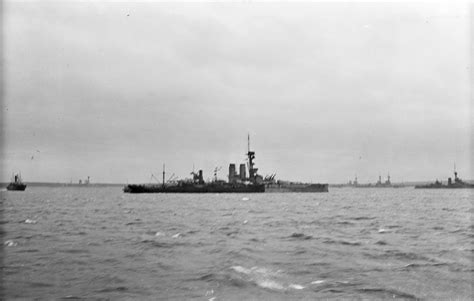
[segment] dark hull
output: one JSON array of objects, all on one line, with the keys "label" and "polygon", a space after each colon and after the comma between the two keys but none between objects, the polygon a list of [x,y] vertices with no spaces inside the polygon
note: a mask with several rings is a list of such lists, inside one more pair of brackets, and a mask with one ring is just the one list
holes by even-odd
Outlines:
[{"label": "dark hull", "polygon": [[474,184],[458,185],[436,185],[433,184],[429,185],[419,185],[415,186],[415,189],[474,189]]},{"label": "dark hull", "polygon": [[316,192],[328,192],[328,184],[311,184],[307,185],[295,184],[294,185],[290,184],[291,185],[272,185],[266,188],[266,192],[282,193],[287,192],[305,192],[309,193]]},{"label": "dark hull", "polygon": [[7,190],[12,191],[23,191],[25,190],[27,185],[25,184],[14,183],[10,183],[7,187]]},{"label": "dark hull", "polygon": [[297,192],[328,192],[328,184],[312,184],[305,187],[300,188],[296,188],[292,191]]},{"label": "dark hull", "polygon": [[265,192],[265,187],[262,183],[262,185],[214,185],[210,184],[204,185],[194,185],[172,186],[153,185],[137,184],[129,184],[124,187],[124,192],[129,193],[261,193]]},{"label": "dark hull", "polygon": [[374,185],[356,185],[358,186],[354,186],[352,187],[359,188],[396,188],[395,186],[389,185],[378,185],[380,186]]}]

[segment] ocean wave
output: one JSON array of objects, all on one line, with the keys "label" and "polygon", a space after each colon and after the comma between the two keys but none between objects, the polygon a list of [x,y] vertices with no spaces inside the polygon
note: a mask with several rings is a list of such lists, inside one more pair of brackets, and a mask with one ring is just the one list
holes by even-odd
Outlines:
[{"label": "ocean wave", "polygon": [[359,292],[365,294],[369,294],[373,295],[374,294],[381,298],[387,298],[396,299],[398,298],[412,300],[417,300],[421,299],[419,298],[415,295],[407,293],[392,289],[378,288],[361,288],[356,290]]},{"label": "ocean wave", "polygon": [[292,289],[301,290],[305,288],[304,286],[297,284],[290,284],[288,287]]},{"label": "ocean wave", "polygon": [[441,209],[444,211],[448,211],[449,212],[457,210],[456,209],[444,207],[444,208]]},{"label": "ocean wave", "polygon": [[353,222],[345,221],[339,221],[341,222],[336,222],[336,224],[343,225],[354,225],[354,223]]},{"label": "ocean wave", "polygon": [[308,240],[314,238],[310,235],[307,235],[303,233],[292,233],[290,236],[290,238],[294,238],[304,240]]},{"label": "ocean wave", "polygon": [[256,214],[267,213],[265,211],[259,210],[257,210],[251,209],[246,212],[251,213],[258,213]]},{"label": "ocean wave", "polygon": [[256,283],[259,286],[263,288],[274,290],[283,290],[284,288],[285,287],[281,284],[273,280],[265,279],[261,279],[263,280],[257,280]]},{"label": "ocean wave", "polygon": [[449,265],[448,263],[444,263],[439,262],[435,263],[411,263],[406,265],[401,269],[404,270],[414,269],[417,268],[430,267],[445,266]]},{"label": "ocean wave", "polygon": [[233,266],[230,268],[239,273],[247,274],[247,275],[251,273],[251,269],[248,269],[241,266]]},{"label": "ocean wave", "polygon": [[4,245],[8,247],[11,247],[16,246],[19,244],[11,240],[8,240],[4,242]]},{"label": "ocean wave", "polygon": [[73,254],[89,253],[91,252],[87,249],[63,249],[61,250],[62,249],[56,251],[59,252]]},{"label": "ocean wave", "polygon": [[308,251],[304,249],[300,249],[293,252],[294,255],[299,255],[307,253]]},{"label": "ocean wave", "polygon": [[39,249],[28,249],[24,250],[19,250],[18,253],[35,253],[39,252]]},{"label": "ocean wave", "polygon": [[354,242],[342,240],[335,240],[328,238],[324,240],[323,243],[330,244],[339,244],[343,245],[358,246],[363,245],[359,242]]},{"label": "ocean wave", "polygon": [[[118,188],[74,190],[74,196],[81,195],[78,202],[66,197],[64,191],[33,187],[22,202],[7,199],[0,231],[5,231],[1,244],[8,240],[19,244],[11,247],[3,245],[5,256],[3,272],[8,289],[4,299],[53,299],[68,296],[85,299],[149,299],[154,296],[166,300],[208,300],[215,297],[215,301],[239,299],[282,300],[352,299],[383,300],[393,298],[404,299],[405,293],[428,299],[449,297],[469,301],[471,287],[465,276],[474,273],[471,260],[474,250],[470,236],[474,234],[469,218],[449,219],[444,223],[438,222],[450,216],[468,217],[469,200],[461,199],[456,192],[431,194],[425,200],[418,190],[401,194],[387,190],[382,202],[364,197],[364,192],[339,189],[328,195],[329,200],[315,199],[321,202],[320,210],[314,211],[314,194],[298,195],[297,200],[288,200],[289,194],[253,195],[250,206],[239,203],[243,196],[225,195],[126,195],[126,200],[119,200],[123,192]],[[28,290],[28,281],[52,283],[54,287]],[[398,212],[400,205],[410,201],[412,195],[416,198],[404,212]],[[448,204],[456,204],[456,212],[441,211]],[[86,254],[76,250],[65,254],[61,249],[89,249]],[[123,277],[123,282],[112,280],[106,275]],[[431,210],[428,218],[420,220],[426,213],[426,206]],[[123,214],[122,209],[134,209],[133,214]],[[24,224],[27,219],[37,220],[37,224]],[[351,210],[340,210],[346,204],[353,205]],[[386,229],[392,233],[378,234],[378,229]],[[348,265],[340,261],[351,257],[352,262]],[[49,271],[59,277],[44,277]],[[49,205],[44,203],[46,196],[52,199]],[[292,214],[306,210],[308,215]],[[221,216],[234,211],[233,216]],[[120,292],[122,286],[129,289]],[[94,201],[88,200],[94,194]],[[75,273],[62,273],[69,270]]]},{"label": "ocean wave", "polygon": [[217,282],[217,286],[228,286],[240,288],[244,288],[250,286],[254,284],[240,277],[234,277],[233,275],[229,274],[224,271],[217,272],[207,272],[196,275],[186,279],[185,280],[190,282],[201,281],[215,285]]},{"label": "ocean wave", "polygon": [[97,292],[103,293],[112,292],[120,292],[127,291],[128,289],[127,287],[123,286],[120,286],[116,287],[108,287],[101,289],[100,288]]},{"label": "ocean wave", "polygon": [[151,240],[143,240],[142,243],[150,244],[155,247],[162,248],[170,248],[174,247],[174,244],[171,243],[159,242]]},{"label": "ocean wave", "polygon": [[135,225],[140,225],[144,223],[140,221],[131,221],[133,222],[129,222],[125,224],[126,226]]},{"label": "ocean wave", "polygon": [[284,281],[288,276],[282,273],[280,270],[276,271],[269,269],[261,267],[257,267],[247,268],[240,266],[232,266],[231,269],[241,275],[245,277],[244,280],[248,282],[256,285],[261,288],[270,290],[279,291],[284,291],[289,289],[300,290],[305,288],[303,285]]},{"label": "ocean wave", "polygon": [[70,295],[66,295],[68,296],[61,297],[60,300],[81,300],[85,298],[83,298],[78,296]]},{"label": "ocean wave", "polygon": [[196,280],[203,281],[212,281],[217,279],[216,276],[216,274],[212,273],[207,273],[203,275],[196,278],[190,279],[192,281]]},{"label": "ocean wave", "polygon": [[325,283],[325,280],[314,280],[316,281],[312,281],[311,284],[315,284],[316,285],[320,284]]},{"label": "ocean wave", "polygon": [[411,252],[407,252],[396,250],[386,250],[382,256],[382,257],[397,258],[395,259],[406,260],[415,260],[432,262],[433,260],[432,259],[420,254],[418,254]]},{"label": "ocean wave", "polygon": [[160,241],[149,239],[144,239],[146,240],[142,240],[141,243],[151,246],[154,248],[165,248],[167,249],[176,247],[181,246],[185,246],[190,244],[188,243],[177,240],[174,240],[170,242],[166,241]]},{"label": "ocean wave", "polygon": [[[212,289],[207,291],[206,290],[205,296],[210,296],[214,294],[214,290]],[[214,297],[210,299],[209,300],[216,298]]]},{"label": "ocean wave", "polygon": [[351,281],[339,280],[338,281],[326,279],[322,279],[318,280],[315,280],[310,283],[310,288],[312,291],[319,292],[333,293],[335,294],[344,293],[348,291],[346,290],[352,290],[357,287],[361,285],[360,283],[352,282]]},{"label": "ocean wave", "polygon": [[41,282],[29,282],[28,285],[32,288],[45,288],[54,287],[55,285],[53,284]]},{"label": "ocean wave", "polygon": [[349,219],[356,220],[371,220],[375,219],[375,217],[365,216],[361,216],[357,217],[353,217]]}]

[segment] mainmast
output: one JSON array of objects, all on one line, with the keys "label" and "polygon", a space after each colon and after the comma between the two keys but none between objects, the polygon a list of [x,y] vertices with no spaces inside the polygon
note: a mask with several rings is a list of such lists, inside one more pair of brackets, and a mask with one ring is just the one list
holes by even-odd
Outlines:
[{"label": "mainmast", "polygon": [[162,174],[163,178],[162,185],[165,186],[165,164],[163,164],[163,170]]}]

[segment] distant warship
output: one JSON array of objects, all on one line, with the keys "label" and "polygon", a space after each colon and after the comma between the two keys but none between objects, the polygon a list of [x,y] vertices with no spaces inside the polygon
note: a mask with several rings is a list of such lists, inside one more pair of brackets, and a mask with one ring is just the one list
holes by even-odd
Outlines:
[{"label": "distant warship", "polygon": [[358,183],[357,179],[357,175],[356,177],[354,181],[355,182],[349,182],[348,186],[350,186],[358,188],[392,188],[394,187],[391,182],[390,173],[389,175],[388,173],[387,178],[383,183],[382,181],[382,177],[379,175],[378,181],[374,184],[371,183],[367,184],[362,184]]},{"label": "distant warship", "polygon": [[240,174],[236,174],[235,164],[230,164],[229,169],[228,182],[217,179],[217,172],[220,168],[214,169],[214,180],[207,183],[204,181],[202,169],[197,172],[191,171],[192,179],[187,179],[171,182],[165,182],[165,169],[163,165],[163,180],[162,184],[128,184],[122,190],[127,193],[260,193],[265,192],[265,187],[262,176],[257,174],[257,169],[254,162],[255,156],[255,152],[250,150],[250,139],[248,136],[248,150],[247,154],[249,177],[246,176],[246,168],[245,164],[240,164]]},{"label": "distant warship", "polygon": [[266,192],[275,192],[279,193],[288,192],[328,192],[328,183],[307,183],[291,182],[279,180],[273,183],[266,184]]},{"label": "distant warship", "polygon": [[474,184],[467,183],[463,181],[458,177],[458,173],[454,169],[454,182],[453,182],[451,177],[448,178],[448,182],[447,185],[442,184],[442,182],[437,180],[433,183],[426,185],[418,185],[414,187],[417,189],[456,189],[469,188],[474,189]]},{"label": "distant warship", "polygon": [[393,187],[391,182],[390,180],[390,176],[388,173],[387,178],[388,179],[384,182],[382,182],[381,177],[380,175],[379,178],[376,184],[375,183],[375,187],[382,188]]},{"label": "distant warship", "polygon": [[12,179],[8,186],[7,185],[7,190],[14,191],[23,191],[25,190],[27,185],[22,182],[21,175],[19,174],[15,174],[12,178]]}]

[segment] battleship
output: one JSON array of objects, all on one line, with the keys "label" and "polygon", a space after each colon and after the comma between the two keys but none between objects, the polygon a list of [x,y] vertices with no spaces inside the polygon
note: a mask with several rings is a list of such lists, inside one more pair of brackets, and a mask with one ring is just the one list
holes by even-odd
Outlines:
[{"label": "battleship", "polygon": [[388,173],[386,181],[382,181],[382,177],[379,175],[378,181],[374,184],[372,183],[362,184],[358,182],[357,174],[354,179],[355,180],[350,180],[346,183],[342,184],[330,184],[331,187],[346,188],[348,187],[353,188],[404,188],[409,187],[415,185],[406,182],[392,183],[391,180],[390,173],[389,175]]},{"label": "battleship", "polygon": [[453,182],[451,177],[448,178],[448,182],[445,186],[442,182],[437,180],[433,183],[432,183],[425,185],[416,185],[415,188],[418,189],[458,189],[467,188],[474,189],[474,184],[464,182],[458,177],[458,173],[454,169],[454,180]]},{"label": "battleship", "polygon": [[389,175],[388,173],[386,181],[382,181],[382,177],[379,175],[378,181],[374,184],[370,183],[366,184],[360,184],[357,179],[357,175],[354,180],[355,181],[349,181],[349,182],[346,186],[350,187],[361,188],[392,188],[397,187],[399,186],[394,186],[391,181],[390,174]]},{"label": "battleship", "polygon": [[22,182],[21,175],[19,174],[14,174],[16,175],[12,176],[12,179],[8,186],[7,185],[7,190],[14,191],[23,191],[25,190],[27,185]]},{"label": "battleship", "polygon": [[[229,164],[229,170],[228,181],[220,180],[217,179],[217,173],[221,168],[214,169],[214,179],[208,182],[204,182],[203,171],[191,172],[192,178],[175,181],[165,181],[165,166],[163,166],[163,179],[161,184],[128,184],[122,189],[126,193],[261,193],[265,192],[265,185],[262,176],[257,173],[258,169],[255,166],[255,152],[250,150],[250,138],[248,135],[248,150],[247,154],[248,165],[240,164],[239,174],[237,173],[235,164]],[[247,175],[247,167],[248,169],[248,178]]]},{"label": "battleship", "polygon": [[286,192],[328,192],[328,183],[310,183],[292,182],[279,180],[272,183],[266,183],[266,192],[275,192],[279,193]]},{"label": "battleship", "polygon": [[393,187],[390,179],[390,175],[388,174],[385,182],[382,182],[381,176],[379,174],[379,178],[376,184],[375,183],[375,187],[380,188],[389,188]]}]

